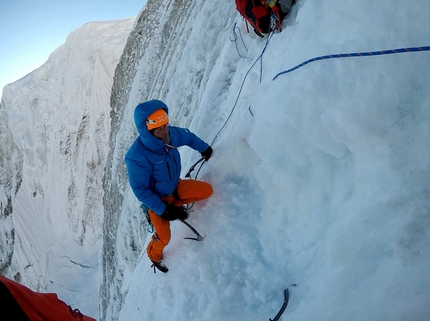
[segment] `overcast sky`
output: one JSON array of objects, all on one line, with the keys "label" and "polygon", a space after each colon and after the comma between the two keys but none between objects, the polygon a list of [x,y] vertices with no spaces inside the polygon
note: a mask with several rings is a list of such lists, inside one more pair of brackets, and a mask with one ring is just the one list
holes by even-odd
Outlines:
[{"label": "overcast sky", "polygon": [[94,21],[113,20],[137,16],[147,0],[129,0],[125,1],[115,0],[77,0],[69,1],[47,0],[0,0],[0,93],[5,85],[13,82],[23,77],[43,64],[54,50],[64,43],[69,33],[88,22]]}]

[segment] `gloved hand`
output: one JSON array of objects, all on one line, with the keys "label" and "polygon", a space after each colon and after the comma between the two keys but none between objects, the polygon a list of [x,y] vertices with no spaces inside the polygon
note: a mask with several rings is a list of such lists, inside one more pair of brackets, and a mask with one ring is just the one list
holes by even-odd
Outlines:
[{"label": "gloved hand", "polygon": [[206,150],[201,153],[201,156],[204,157],[205,161],[208,161],[211,156],[213,152],[213,149],[209,146]]},{"label": "gloved hand", "polygon": [[185,220],[188,216],[188,214],[182,206],[178,207],[172,204],[167,204],[166,202],[166,208],[164,212],[160,215],[163,219],[170,221],[173,221],[177,219],[181,219]]}]

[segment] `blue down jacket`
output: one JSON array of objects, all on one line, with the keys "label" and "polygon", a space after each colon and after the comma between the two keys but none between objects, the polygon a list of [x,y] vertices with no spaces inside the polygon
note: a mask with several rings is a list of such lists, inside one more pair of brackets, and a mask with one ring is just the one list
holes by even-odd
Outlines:
[{"label": "blue down jacket", "polygon": [[157,110],[163,108],[168,114],[168,108],[164,103],[158,100],[152,100],[147,102],[139,104],[134,111],[134,119],[139,135],[127,152],[125,156],[125,161],[127,166],[129,181],[132,189],[138,200],[157,214],[160,215],[165,211],[165,204],[161,201],[160,197],[172,194],[176,188],[179,181],[181,170],[181,161],[179,152],[176,148],[181,146],[186,145],[200,152],[206,151],[209,145],[187,129],[177,127],[169,126],[170,140],[169,144],[165,144],[162,140],[155,137],[148,130],[145,123],[148,116]]}]

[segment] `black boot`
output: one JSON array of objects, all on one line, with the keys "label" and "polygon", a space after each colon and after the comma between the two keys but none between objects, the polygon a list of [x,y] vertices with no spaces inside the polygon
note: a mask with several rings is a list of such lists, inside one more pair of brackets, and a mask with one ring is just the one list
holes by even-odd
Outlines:
[{"label": "black boot", "polygon": [[161,260],[157,262],[153,261],[151,262],[153,263],[151,267],[155,268],[154,269],[154,273],[156,273],[155,267],[156,268],[160,271],[167,274],[168,270],[167,266],[163,264]]}]

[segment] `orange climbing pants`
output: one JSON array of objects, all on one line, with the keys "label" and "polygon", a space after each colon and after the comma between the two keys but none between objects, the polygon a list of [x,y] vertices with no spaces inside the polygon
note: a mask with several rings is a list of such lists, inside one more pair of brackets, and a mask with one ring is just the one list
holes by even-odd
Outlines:
[{"label": "orange climbing pants", "polygon": [[[206,182],[195,180],[180,180],[174,195],[170,195],[161,197],[162,200],[168,203],[179,207],[180,206],[209,198],[213,192],[212,186]],[[160,261],[163,255],[163,250],[168,244],[171,238],[170,221],[164,219],[151,210],[149,208],[148,213],[155,230],[155,233],[152,238],[147,247],[147,254],[150,260],[156,262]]]}]

